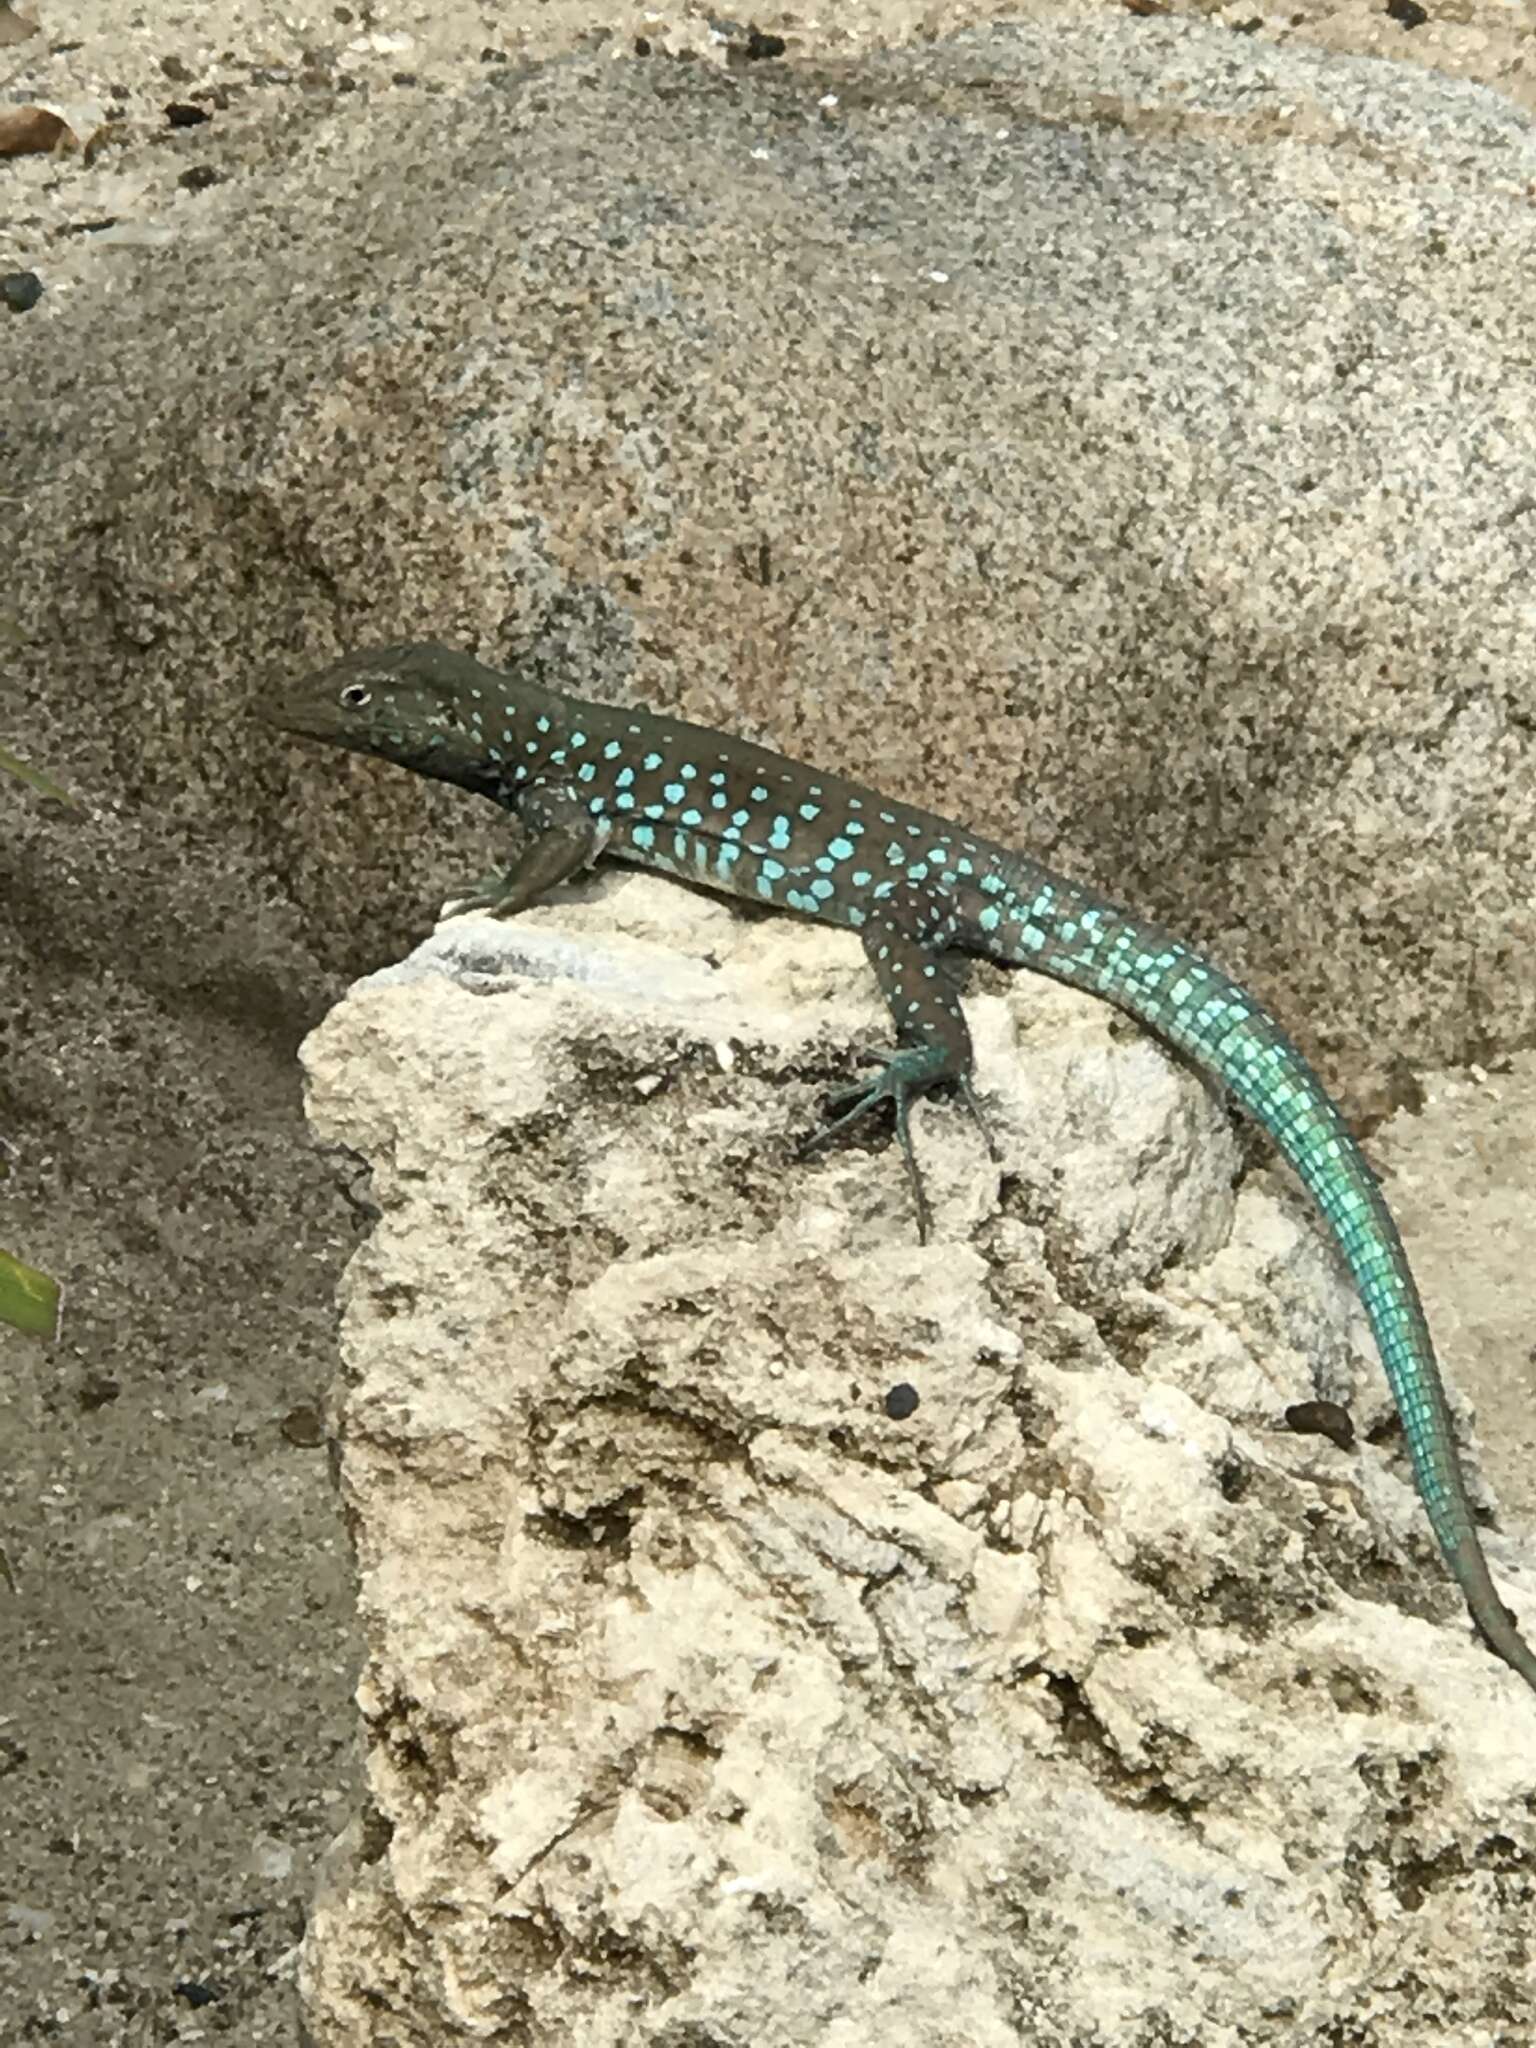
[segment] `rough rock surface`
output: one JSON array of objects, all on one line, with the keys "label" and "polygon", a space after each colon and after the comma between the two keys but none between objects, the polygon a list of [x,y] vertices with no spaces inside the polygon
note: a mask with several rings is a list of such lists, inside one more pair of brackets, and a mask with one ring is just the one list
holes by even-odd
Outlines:
[{"label": "rough rock surface", "polygon": [[[1207,1088],[1101,1005],[1021,976],[972,1001],[981,1073],[1004,1158],[994,1168],[956,1111],[922,1115],[941,1241],[914,1248],[898,1158],[878,1145],[798,1166],[787,1155],[872,1004],[853,938],[755,920],[651,878],[623,877],[518,922],[453,921],[403,967],[362,982],[306,1046],[318,1132],[369,1159],[382,1218],[344,1285],[342,1481],[359,1548],[372,1809],[336,1866],[305,1947],[310,2023],[321,2048],[471,2042],[1008,2048],[1016,2043],[1511,2040],[1536,2018],[1531,1936],[1536,1701],[1472,1639],[1397,1458],[1285,1432],[1286,1404],[1348,1390],[1367,1436],[1388,1406],[1361,1319],[1299,1196],[1265,1172],[1240,1182],[1231,1126]],[[1536,1607],[1536,1549],[1494,1536],[1495,1567],[1517,1607]],[[893,1385],[919,1395],[906,1420],[886,1411]]]}]

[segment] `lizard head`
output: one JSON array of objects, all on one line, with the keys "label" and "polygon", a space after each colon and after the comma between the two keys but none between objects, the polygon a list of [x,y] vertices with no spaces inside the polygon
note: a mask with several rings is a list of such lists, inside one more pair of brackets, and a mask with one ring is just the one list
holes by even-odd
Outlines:
[{"label": "lizard head", "polygon": [[253,706],[257,716],[285,731],[384,758],[445,779],[458,779],[466,767],[484,764],[484,708],[507,697],[509,681],[462,652],[436,643],[410,643],[353,653],[328,668],[270,691]]}]

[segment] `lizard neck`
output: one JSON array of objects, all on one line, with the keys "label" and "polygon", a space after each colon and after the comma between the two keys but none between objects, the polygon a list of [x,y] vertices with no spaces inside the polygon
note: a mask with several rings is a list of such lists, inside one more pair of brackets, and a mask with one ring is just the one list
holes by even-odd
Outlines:
[{"label": "lizard neck", "polygon": [[511,803],[519,790],[542,772],[550,756],[563,746],[571,724],[572,702],[536,682],[518,666],[507,672],[491,669],[465,655],[455,678],[457,687],[449,718],[422,736],[403,765],[506,805]]}]

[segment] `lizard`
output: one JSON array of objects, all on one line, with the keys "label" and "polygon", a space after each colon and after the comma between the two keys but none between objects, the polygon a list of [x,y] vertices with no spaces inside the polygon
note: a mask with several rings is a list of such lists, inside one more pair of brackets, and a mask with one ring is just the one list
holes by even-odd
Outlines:
[{"label": "lizard", "polygon": [[969,1028],[944,956],[951,949],[1039,972],[1102,998],[1134,1016],[1214,1080],[1268,1133],[1319,1209],[1359,1294],[1403,1425],[1415,1484],[1443,1555],[1484,1642],[1536,1691],[1536,1657],[1495,1589],[1476,1527],[1437,1357],[1400,1234],[1371,1167],[1313,1066],[1268,1010],[1212,961],[1162,927],[1015,850],[973,834],[947,819],[733,736],[640,707],[602,704],[559,693],[522,672],[502,673],[445,644],[417,642],[357,652],[302,680],[269,689],[253,708],[282,731],[376,756],[485,796],[517,817],[528,838],[511,866],[451,902],[511,917],[602,858],[621,860],[749,901],[855,930],[894,1024],[895,1045],[874,1075],[835,1092],[812,1152],[879,1106],[889,1103],[923,1241],[933,1225],[909,1127],[912,1103],[941,1085],[957,1092],[980,1123]]}]

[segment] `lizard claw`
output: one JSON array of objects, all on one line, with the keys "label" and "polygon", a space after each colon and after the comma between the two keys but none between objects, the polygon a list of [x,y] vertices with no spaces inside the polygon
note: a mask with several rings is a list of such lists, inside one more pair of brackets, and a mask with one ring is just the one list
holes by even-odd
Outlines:
[{"label": "lizard claw", "polygon": [[957,1080],[957,1087],[965,1107],[981,1134],[990,1161],[997,1164],[1002,1155],[991,1125],[983,1110],[969,1074],[961,1074]]},{"label": "lizard claw", "polygon": [[446,899],[445,914],[453,918],[479,909],[499,918],[514,915],[528,906],[534,899],[525,882],[515,871],[494,870],[464,892]]},{"label": "lizard claw", "polygon": [[451,917],[480,909],[493,910],[502,897],[509,877],[505,870],[494,869],[479,880],[451,893],[444,901],[444,914]]}]

